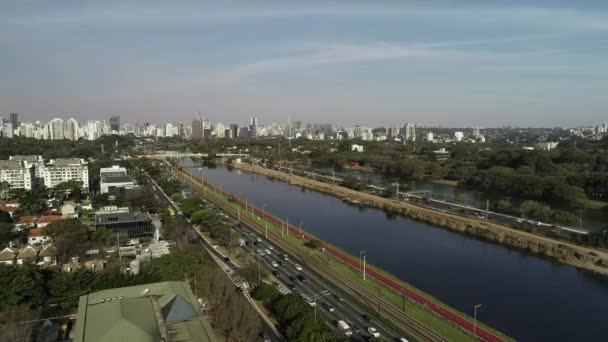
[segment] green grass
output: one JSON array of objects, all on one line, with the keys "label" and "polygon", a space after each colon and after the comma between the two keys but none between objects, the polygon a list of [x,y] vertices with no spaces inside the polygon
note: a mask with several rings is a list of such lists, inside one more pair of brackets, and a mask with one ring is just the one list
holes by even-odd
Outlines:
[{"label": "green grass", "polygon": [[[328,258],[328,254],[320,251],[314,251],[304,245],[300,239],[293,235],[289,235],[283,238],[292,245],[300,250],[315,256],[325,263],[329,263],[332,269],[344,276],[369,290],[372,293],[376,293],[383,298],[393,303],[395,307],[403,310],[404,304],[404,300],[403,296],[372,278],[368,278],[364,281],[359,271],[343,263],[337,259],[332,257]],[[406,297],[405,298],[405,312],[422,324],[451,341],[478,341],[473,336],[465,332],[446,319],[425,308],[417,303]],[[368,269],[372,268],[376,271],[396,281],[404,287],[411,290],[444,307],[449,307],[439,300],[404,282],[398,278],[372,265],[367,265]],[[235,209],[239,208],[241,217],[245,215],[252,217],[251,211],[245,212],[244,208],[236,203],[228,201],[226,196],[216,195],[208,189],[206,195],[212,194],[216,198]],[[259,217],[259,223],[263,225],[267,222],[269,233],[273,232],[280,235],[281,231],[280,227]],[[478,325],[508,341],[513,341],[513,339],[478,321]],[[377,303],[364,303],[372,309],[378,311]],[[468,316],[452,308],[450,310],[459,314],[467,318]],[[345,254],[351,255],[340,249],[332,245],[331,247]],[[254,214],[253,216],[257,221],[258,216]]]}]

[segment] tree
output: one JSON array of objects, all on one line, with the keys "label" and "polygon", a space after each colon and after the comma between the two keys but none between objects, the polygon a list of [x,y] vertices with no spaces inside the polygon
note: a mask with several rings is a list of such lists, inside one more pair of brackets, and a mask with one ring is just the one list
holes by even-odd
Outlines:
[{"label": "tree", "polygon": [[508,199],[500,199],[500,200],[496,202],[496,210],[500,211],[504,211],[509,210],[512,206],[512,204],[510,200]]},{"label": "tree", "polygon": [[75,219],[65,219],[52,222],[46,227],[46,231],[53,240],[58,253],[58,257],[62,262],[66,262],[72,257],[80,256],[84,255],[85,251],[89,249],[91,245],[89,232],[87,227]]},{"label": "tree", "polygon": [[0,223],[12,223],[12,218],[9,213],[4,211],[0,210]]},{"label": "tree", "polygon": [[305,247],[306,246],[312,249],[318,249],[322,247],[323,245],[322,241],[321,241],[317,239],[311,239],[305,243]]},{"label": "tree", "polygon": [[180,203],[180,208],[183,213],[189,217],[194,213],[204,207],[204,201],[199,198],[186,198],[188,199],[183,199]]},{"label": "tree", "polygon": [[16,322],[34,321],[40,318],[40,308],[31,308],[27,305],[0,305],[0,326],[2,326],[2,334],[0,334],[0,342],[29,341],[33,340],[33,328],[35,323],[29,323],[16,324]]},{"label": "tree", "polygon": [[94,209],[99,209],[106,206],[110,205],[111,201],[109,199],[109,195],[106,193],[99,193],[95,195],[94,195],[92,199],[92,205]]},{"label": "tree", "polygon": [[77,201],[81,199],[82,193],[83,181],[70,180],[69,181],[63,182],[56,185],[52,190],[54,196],[60,194],[63,196],[68,196]]},{"label": "tree", "polygon": [[10,241],[14,239],[16,235],[13,231],[14,227],[12,224],[4,222],[0,222],[0,245],[4,245],[9,243]]}]

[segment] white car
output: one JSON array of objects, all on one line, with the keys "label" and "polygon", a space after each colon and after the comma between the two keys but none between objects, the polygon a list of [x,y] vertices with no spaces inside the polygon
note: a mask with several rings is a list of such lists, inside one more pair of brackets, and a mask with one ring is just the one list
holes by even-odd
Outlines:
[{"label": "white car", "polygon": [[278,263],[276,261],[272,261],[271,264],[273,267],[278,267]]},{"label": "white car", "polygon": [[374,338],[376,338],[380,337],[380,334],[375,327],[370,327],[369,326],[368,331]]},{"label": "white car", "polygon": [[313,307],[316,306],[316,300],[315,302],[312,298],[308,298],[306,299],[309,305]]},{"label": "white car", "polygon": [[283,259],[287,261],[288,259],[289,261],[289,258],[287,254],[284,254],[283,257]]},{"label": "white car", "polygon": [[270,245],[269,244],[268,249],[273,250],[274,250],[274,247]]},{"label": "white car", "polygon": [[268,255],[272,254],[270,250],[268,249],[267,248],[264,252]]},{"label": "white car", "polygon": [[401,342],[409,342],[406,338],[402,337],[400,337],[399,340]]},{"label": "white car", "polygon": [[256,240],[259,242],[263,241],[258,237],[256,237]]},{"label": "white car", "polygon": [[297,264],[294,265],[294,266],[297,271],[301,271],[303,270],[301,266]]}]

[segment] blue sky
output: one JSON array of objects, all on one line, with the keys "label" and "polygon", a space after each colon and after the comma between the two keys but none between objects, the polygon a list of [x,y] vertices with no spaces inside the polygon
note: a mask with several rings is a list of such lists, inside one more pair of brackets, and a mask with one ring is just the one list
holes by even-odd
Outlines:
[{"label": "blue sky", "polygon": [[455,126],[573,126],[608,122],[608,5],[606,1],[339,1],[332,2],[310,1],[23,1],[1,1],[0,7],[0,113],[20,112],[25,120],[45,120],[55,116],[102,119],[118,113],[126,121],[190,120],[199,110],[214,121],[245,122],[253,114],[264,122],[294,120],[336,123],[346,125],[401,125],[407,121]]}]

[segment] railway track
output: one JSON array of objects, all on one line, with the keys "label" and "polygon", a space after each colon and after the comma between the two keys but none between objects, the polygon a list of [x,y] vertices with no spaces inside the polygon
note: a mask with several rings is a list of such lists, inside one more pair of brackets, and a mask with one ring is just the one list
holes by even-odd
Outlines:
[{"label": "railway track", "polygon": [[[268,231],[268,238],[283,249],[306,263],[309,267],[352,296],[367,303],[371,306],[379,303],[383,310],[382,315],[390,320],[401,329],[409,333],[418,340],[423,341],[448,341],[447,339],[431,330],[404,312],[394,306],[394,304],[383,299],[370,292],[369,290],[361,286],[335,271],[316,258],[311,256],[288,243],[279,234],[272,231]],[[239,217],[242,222],[253,228],[263,235],[265,235],[265,227],[246,214],[238,215],[237,210],[226,204],[218,198],[217,192],[221,191],[222,195],[227,195],[224,191],[219,190],[213,185],[207,182],[203,186],[198,179],[192,179],[191,175],[185,173],[180,170],[181,177],[177,177],[186,183],[198,193],[209,200],[222,209],[235,217]],[[272,216],[265,216],[266,219],[276,224],[283,224],[283,222]],[[298,230],[291,226],[287,226],[292,233],[297,236]],[[208,187],[206,192],[203,187]],[[258,211],[255,207],[254,214]]]}]

